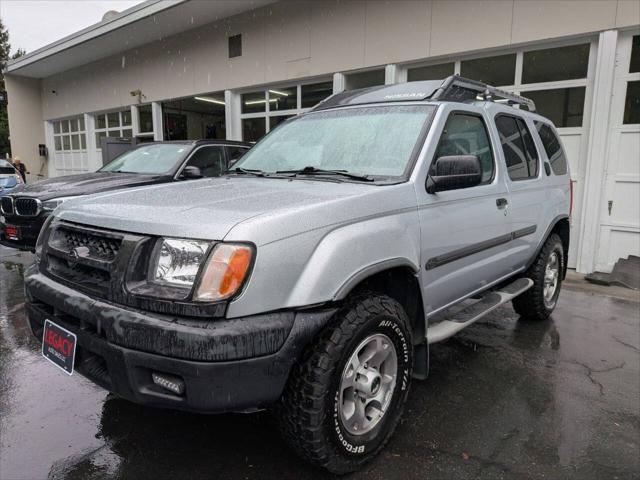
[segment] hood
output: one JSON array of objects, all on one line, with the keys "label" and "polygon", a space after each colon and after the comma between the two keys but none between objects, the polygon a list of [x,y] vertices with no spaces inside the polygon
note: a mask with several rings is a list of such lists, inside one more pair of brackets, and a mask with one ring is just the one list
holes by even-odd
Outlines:
[{"label": "hood", "polygon": [[84,195],[129,187],[159,183],[168,180],[172,177],[126,173],[93,172],[89,173],[58,177],[51,178],[34,184],[20,185],[13,190],[11,194],[27,197],[37,198],[43,201],[58,197]]},{"label": "hood", "polygon": [[[268,234],[264,232],[245,239],[259,244],[279,236],[284,237],[300,231],[316,228],[335,221],[333,212],[348,213],[344,203],[355,197],[364,197],[371,193],[388,188],[369,184],[341,183],[312,180],[241,177],[225,177],[176,183],[96,195],[63,203],[55,212],[56,217],[70,221],[100,227],[144,234],[214,240],[223,240],[233,227],[251,219],[269,219],[270,228]],[[306,217],[305,212],[324,212],[321,216]]]}]

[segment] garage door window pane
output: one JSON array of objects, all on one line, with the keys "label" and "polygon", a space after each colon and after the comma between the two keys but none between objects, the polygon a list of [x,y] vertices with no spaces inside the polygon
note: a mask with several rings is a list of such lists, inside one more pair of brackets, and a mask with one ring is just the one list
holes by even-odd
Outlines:
[{"label": "garage door window pane", "polygon": [[269,122],[270,130],[272,130],[277,127],[277,126],[293,116],[294,115],[287,115],[285,116],[277,116],[271,117],[269,118]]},{"label": "garage door window pane", "polygon": [[61,121],[61,131],[64,133],[68,133],[69,131],[69,124],[68,120],[63,120],[65,121]]},{"label": "garage door window pane", "polygon": [[291,87],[289,88],[281,88],[269,89],[269,107],[271,111],[282,110],[289,110],[297,108],[297,87]]},{"label": "garage door window pane", "polygon": [[71,136],[71,146],[72,150],[79,150],[80,148],[80,144],[79,137],[77,134]]},{"label": "garage door window pane", "polygon": [[319,83],[306,85],[301,85],[301,108],[308,108],[313,107],[333,93],[333,82],[323,82]]},{"label": "garage door window pane", "polygon": [[349,74],[345,76],[346,90],[351,90],[381,85],[384,85],[385,79],[385,70],[374,70],[376,71],[371,71]]},{"label": "garage door window pane", "polygon": [[535,122],[536,128],[539,134],[548,159],[554,174],[559,175],[565,175],[567,172],[567,163],[566,158],[562,149],[558,138],[551,127],[541,122]]},{"label": "garage door window pane", "polygon": [[633,37],[632,43],[632,47],[629,72],[632,73],[640,72],[640,34]]},{"label": "garage door window pane", "polygon": [[119,113],[117,112],[112,112],[107,115],[107,119],[108,127],[110,128],[119,126]]},{"label": "garage door window pane", "polygon": [[53,122],[54,133],[56,134],[60,133],[61,129],[61,126],[59,121],[55,122]]},{"label": "garage door window pane", "polygon": [[79,126],[79,130],[81,131],[85,131],[85,127],[84,116],[80,116],[82,117],[78,117]]},{"label": "garage door window pane", "polygon": [[132,130],[130,129],[126,129],[122,131],[122,136],[126,138],[131,138],[132,136]]},{"label": "garage door window pane", "polygon": [[625,107],[623,124],[640,124],[640,81],[627,82],[627,89],[625,99]]},{"label": "garage door window pane", "polygon": [[152,108],[151,105],[146,105],[138,107],[139,124],[140,123],[139,127],[141,133],[149,133],[153,132]]},{"label": "garage door window pane", "polygon": [[258,140],[265,135],[266,131],[266,125],[265,118],[253,118],[249,119],[242,119],[243,141],[254,142]]},{"label": "garage door window pane", "polygon": [[408,81],[435,80],[443,79],[454,74],[454,62],[442,64],[413,68],[408,69],[407,76]]},{"label": "garage door window pane", "polygon": [[106,116],[104,115],[97,115],[96,118],[96,123],[95,128],[99,129],[103,129],[106,128]]},{"label": "garage door window pane", "polygon": [[101,138],[102,138],[106,136],[106,132],[98,132],[94,135],[96,136],[96,146],[99,150],[101,147]]},{"label": "garage door window pane", "polygon": [[522,95],[533,100],[536,105],[537,112],[551,120],[558,128],[567,127],[581,127],[583,122],[584,105],[585,95],[585,87],[576,87],[572,88],[568,88],[534,91],[521,92]]},{"label": "garage door window pane", "polygon": [[130,126],[131,124],[131,114],[130,110],[126,110],[121,112],[122,126]]},{"label": "garage door window pane", "polygon": [[78,124],[77,119],[72,119],[69,121],[70,127],[70,131],[73,132],[77,132],[78,130]]},{"label": "garage door window pane", "polygon": [[535,83],[575,79],[586,78],[587,74],[590,45],[587,44],[564,47],[531,51],[524,53],[523,60],[523,64],[522,83]]},{"label": "garage door window pane", "polygon": [[62,141],[60,136],[56,136],[55,138],[54,136],[55,146],[55,150],[57,151],[61,151],[62,149]]},{"label": "garage door window pane", "polygon": [[461,61],[461,76],[484,82],[490,85],[497,86],[504,86],[513,85],[515,81],[515,72],[516,54],[510,54],[498,56],[471,60]]},{"label": "garage door window pane", "polygon": [[63,141],[63,150],[70,150],[71,143],[70,142],[70,137],[67,135],[66,135],[62,137]]},{"label": "garage door window pane", "polygon": [[80,136],[81,146],[81,150],[86,150],[86,136],[85,134],[81,134]]},{"label": "garage door window pane", "polygon": [[255,92],[247,93],[241,95],[242,113],[253,113],[264,112],[266,103],[265,94],[264,90],[259,92]]}]

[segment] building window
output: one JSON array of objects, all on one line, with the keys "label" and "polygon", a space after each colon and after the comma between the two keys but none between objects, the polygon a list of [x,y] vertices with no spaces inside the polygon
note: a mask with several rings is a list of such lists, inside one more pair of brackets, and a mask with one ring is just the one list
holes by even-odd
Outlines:
[{"label": "building window", "polygon": [[571,88],[565,88],[531,91],[522,92],[522,95],[534,101],[536,105],[537,112],[551,120],[557,128],[570,127],[581,127],[583,123],[583,118],[585,98],[585,87],[575,87]]},{"label": "building window", "polygon": [[495,86],[512,86],[515,82],[516,54],[511,54],[467,60],[461,61],[461,76],[480,81]]},{"label": "building window", "polygon": [[524,52],[523,60],[522,83],[536,83],[587,78],[590,44],[577,45]]},{"label": "building window", "polygon": [[86,151],[86,132],[84,116],[79,116],[69,119],[53,121],[54,141],[54,147],[56,152],[67,151]]},{"label": "building window", "polygon": [[105,137],[127,138],[131,138],[133,134],[132,130],[131,113],[131,109],[94,115],[95,123],[96,148],[101,149],[101,139]]},{"label": "building window", "polygon": [[225,108],[224,92],[218,92],[168,101],[162,103],[164,134],[164,140],[211,139],[226,139]]},{"label": "building window", "polygon": [[345,77],[345,90],[352,90],[382,85],[385,85],[385,70],[383,69],[369,71],[346,74]]},{"label": "building window", "polygon": [[640,81],[631,81],[627,82],[627,86],[625,98],[625,104],[623,122],[625,124],[640,124]]},{"label": "building window", "polygon": [[150,104],[138,106],[139,128],[139,135],[153,135],[153,122],[152,107]]},{"label": "building window", "polygon": [[407,81],[433,80],[440,80],[445,78],[454,74],[455,70],[455,64],[452,62],[441,64],[421,67],[409,68],[407,72]]},{"label": "building window", "polygon": [[228,58],[232,58],[242,56],[242,34],[238,34],[228,38]]},{"label": "building window", "polygon": [[632,48],[631,53],[629,73],[636,73],[640,72],[640,35],[637,35],[632,38]]},{"label": "building window", "polygon": [[255,142],[282,122],[292,117],[308,110],[332,94],[333,84],[330,80],[316,83],[292,85],[277,87],[273,87],[247,92],[241,94],[241,122],[244,141]]}]

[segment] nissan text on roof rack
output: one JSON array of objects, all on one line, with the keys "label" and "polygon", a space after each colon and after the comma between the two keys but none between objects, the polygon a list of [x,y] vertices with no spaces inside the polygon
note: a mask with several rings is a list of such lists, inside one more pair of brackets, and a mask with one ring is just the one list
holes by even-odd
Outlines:
[{"label": "nissan text on roof rack", "polygon": [[339,474],[355,471],[381,450],[396,428],[413,378],[427,378],[429,345],[448,338],[508,301],[525,322],[547,319],[556,306],[567,267],[571,194],[568,165],[554,125],[538,114],[532,101],[458,76],[444,80],[398,84],[336,94],[307,113],[283,123],[258,142],[228,173],[219,178],[103,193],[63,203],[48,219],[36,246],[36,262],[25,274],[28,317],[33,334],[43,342],[43,354],[68,374],[78,372],[121,397],[146,405],[208,413],[272,408],[289,445],[308,461]]}]

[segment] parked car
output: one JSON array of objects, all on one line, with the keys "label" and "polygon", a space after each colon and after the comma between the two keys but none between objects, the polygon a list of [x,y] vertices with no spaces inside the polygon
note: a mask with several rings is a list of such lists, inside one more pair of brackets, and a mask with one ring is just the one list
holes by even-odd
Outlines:
[{"label": "parked car", "polygon": [[6,160],[0,158],[0,197],[6,195],[12,191],[17,186],[24,183],[22,177],[12,164]]},{"label": "parked car", "polygon": [[427,377],[429,344],[446,339],[509,300],[524,320],[545,320],[555,308],[567,266],[571,188],[567,162],[555,128],[549,120],[537,114],[532,101],[455,75],[445,80],[398,84],[336,94],[305,114],[281,124],[255,145],[228,175],[191,184],[182,183],[100,194],[63,204],[49,220],[36,248],[37,261],[25,274],[28,319],[34,335],[43,342],[43,355],[69,374],[76,371],[124,398],[145,405],[201,412],[242,411],[273,407],[286,441],[304,458],[337,474],[355,471],[382,449],[399,422],[412,379]]},{"label": "parked car", "polygon": [[0,244],[24,250],[33,250],[39,233],[44,222],[57,206],[70,199],[94,193],[153,184],[158,184],[221,175],[250,148],[251,144],[240,142],[216,140],[200,140],[195,141],[146,143],[124,153],[95,172],[53,178],[31,185],[21,185],[0,201],[0,213],[4,218],[4,229],[0,228]]}]

